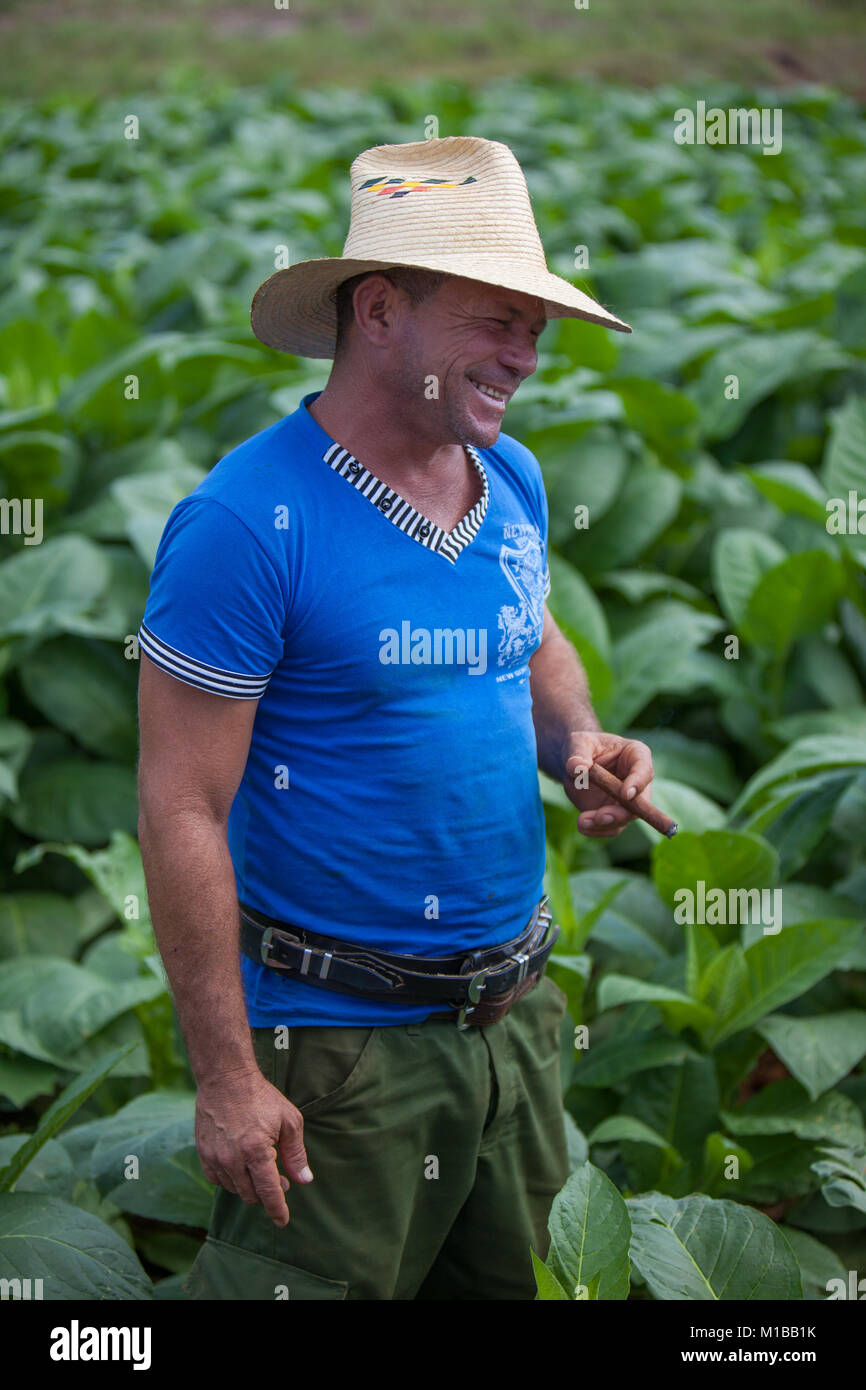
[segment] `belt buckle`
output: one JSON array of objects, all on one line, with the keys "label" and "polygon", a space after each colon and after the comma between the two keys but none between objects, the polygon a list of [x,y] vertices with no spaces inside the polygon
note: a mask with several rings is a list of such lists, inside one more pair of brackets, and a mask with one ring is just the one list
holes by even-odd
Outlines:
[{"label": "belt buckle", "polygon": [[[262,964],[270,969],[291,972],[292,967],[279,962],[274,962],[269,959],[273,936],[276,931],[281,937],[291,940],[293,944],[302,944],[295,938],[291,937],[285,932],[271,925],[263,929],[260,947],[260,953]],[[305,956],[303,974],[309,970],[309,950]],[[330,957],[326,962],[325,975],[330,964]]]},{"label": "belt buckle", "polygon": [[460,1009],[457,1019],[457,1027],[461,1030],[467,1029],[471,1024],[466,1022],[466,1015],[474,1011],[474,1007],[478,1002],[485,987],[485,979],[491,968],[487,966],[478,971],[472,978],[467,988],[467,1003]]},{"label": "belt buckle", "polygon": [[516,953],[512,959],[518,963],[518,972],[516,985],[522,984],[525,979],[527,974],[530,957],[529,953],[523,952]]}]

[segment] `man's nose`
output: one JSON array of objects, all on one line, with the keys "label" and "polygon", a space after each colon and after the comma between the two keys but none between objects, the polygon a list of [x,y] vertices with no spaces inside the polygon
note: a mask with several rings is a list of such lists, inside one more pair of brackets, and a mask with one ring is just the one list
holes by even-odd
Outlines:
[{"label": "man's nose", "polygon": [[529,332],[517,330],[512,332],[497,354],[499,362],[520,375],[521,379],[530,375],[536,370],[538,354],[536,342]]}]

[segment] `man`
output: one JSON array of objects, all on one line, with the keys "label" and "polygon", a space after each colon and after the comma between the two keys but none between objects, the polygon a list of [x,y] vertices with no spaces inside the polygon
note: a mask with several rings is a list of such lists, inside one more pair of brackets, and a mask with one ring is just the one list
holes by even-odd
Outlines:
[{"label": "man", "polygon": [[235,448],[171,514],[160,545],[141,633],[140,836],[153,918],[197,1084],[196,1142],[206,1176],[218,1186],[210,1229],[187,1284],[192,1298],[533,1299],[530,1247],[546,1255],[549,1205],[568,1175],[559,1063],[565,996],[543,971],[556,935],[541,897],[545,837],[536,766],[565,785],[586,836],[617,835],[632,815],[585,782],[594,760],[623,779],[627,794],[651,787],[649,749],[599,729],[580,662],[547,610],[547,506],[537,460],[500,428],[508,399],[537,366],[537,339],[549,317],[574,315],[630,331],[593,300],[547,270],[521,169],[506,145],[469,137],[373,148],[352,163],[352,222],[343,257],[298,264],[269,278],[254,297],[252,323],[260,339],[287,352],[335,359],[329,382],[291,415]]}]

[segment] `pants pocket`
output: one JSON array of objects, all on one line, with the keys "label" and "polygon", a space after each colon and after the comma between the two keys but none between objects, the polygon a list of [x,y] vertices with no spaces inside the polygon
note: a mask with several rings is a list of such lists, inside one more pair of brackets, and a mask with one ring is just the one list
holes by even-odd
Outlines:
[{"label": "pants pocket", "polygon": [[372,1027],[305,1026],[301,1027],[252,1030],[256,1060],[265,1077],[282,1092],[303,1115],[318,1114],[341,1102],[363,1086],[365,1077],[369,1075],[380,1029]]},{"label": "pants pocket", "polygon": [[265,1300],[269,1301],[346,1300],[349,1283],[326,1278],[296,1266],[289,1265],[208,1236],[195,1259],[184,1286],[187,1297],[193,1300]]}]

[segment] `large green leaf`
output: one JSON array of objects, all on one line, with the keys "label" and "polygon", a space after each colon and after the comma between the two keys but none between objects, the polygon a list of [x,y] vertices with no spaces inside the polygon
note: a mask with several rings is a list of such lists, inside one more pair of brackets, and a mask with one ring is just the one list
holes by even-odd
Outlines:
[{"label": "large green leaf", "polygon": [[805,1299],[826,1300],[830,1279],[841,1279],[847,1288],[848,1276],[846,1268],[841,1259],[830,1247],[792,1226],[784,1226],[784,1234],[798,1261],[800,1269]]},{"label": "large green leaf", "polygon": [[619,1112],[634,1116],[660,1134],[673,1151],[684,1160],[683,1166],[672,1162],[667,1152],[645,1145],[622,1141],[621,1148],[631,1189],[661,1188],[678,1195],[693,1191],[703,1167],[706,1134],[716,1127],[719,1103],[718,1084],[715,1068],[711,1057],[690,1055],[678,1066],[665,1065],[636,1074],[631,1079]]},{"label": "large green leaf", "polygon": [[[726,817],[723,808],[710,798],[687,784],[657,775],[653,781],[651,800],[656,807],[674,820],[678,827],[678,834],[688,830],[700,833],[719,828],[725,824]],[[637,820],[637,827],[654,846],[658,843],[659,831],[642,820]]]},{"label": "large green leaf", "polygon": [[614,502],[628,466],[627,454],[621,440],[605,426],[585,431],[569,423],[523,434],[523,442],[538,458],[544,476],[549,506],[551,543],[560,547],[575,537],[575,507],[587,507],[590,527],[595,525]]},{"label": "large green leaf", "polygon": [[851,1207],[866,1214],[866,1144],[861,1143],[854,1147],[835,1147],[821,1149],[827,1157],[812,1164],[814,1172],[822,1179],[822,1193],[827,1203],[832,1207]]},{"label": "large green leaf", "polygon": [[844,590],[844,575],[840,563],[821,549],[793,554],[762,575],[751,595],[742,622],[742,633],[746,639],[769,647],[778,653],[784,653],[796,639],[821,627],[829,621]]},{"label": "large green leaf", "polygon": [[24,1140],[7,1165],[0,1169],[0,1192],[11,1192],[21,1175],[45,1143],[50,1140],[101,1083],[121,1058],[133,1050],[129,1047],[125,1049],[117,1049],[84,1071],[68,1084],[61,1094],[41,1117],[36,1130]]},{"label": "large green leaf", "polygon": [[760,921],[761,891],[774,883],[777,872],[777,856],[771,846],[759,836],[726,829],[711,829],[699,835],[681,830],[673,840],[661,840],[655,846],[652,857],[653,877],[660,895],[672,907],[677,922],[697,920],[697,913],[703,909],[704,919],[719,939],[726,941],[737,935],[737,924],[748,919],[747,906],[757,903]]},{"label": "large green leaf", "polygon": [[716,1019],[712,1009],[694,1001],[680,991],[658,984],[610,972],[602,979],[597,992],[597,1001],[599,1012],[628,1003],[645,1002],[656,1004],[669,1027],[677,1032],[686,1027],[691,1027],[703,1031],[710,1029]]},{"label": "large green leaf", "polygon": [[627,566],[635,562],[676,516],[681,496],[681,484],[676,474],[657,465],[642,462],[632,464],[614,509],[610,509],[597,521],[590,512],[589,529],[578,531],[574,553],[581,571],[591,572]]},{"label": "large green leaf", "polygon": [[585,637],[596,651],[608,662],[610,655],[610,637],[602,606],[581,574],[553,551],[549,557],[551,588],[548,604],[557,623],[566,625],[571,632]]},{"label": "large green leaf", "polygon": [[77,844],[43,843],[22,852],[15,861],[15,872],[21,872],[41,862],[45,854],[53,853],[67,857],[75,863],[109,902],[121,920],[137,917],[145,922],[149,921],[145,881],[140,850],[136,839],[132,835],[114,830],[107,848],[90,851]]},{"label": "large green leaf", "polygon": [[[90,1173],[102,1193],[124,1210],[138,1215],[195,1227],[207,1228],[214,1191],[205,1178],[194,1145],[195,1096],[179,1092],[153,1091],[136,1098],[103,1123],[91,1157]],[[130,1156],[138,1161],[138,1176],[128,1176]]]},{"label": "large green leaf", "polygon": [[46,540],[39,546],[20,551],[0,564],[0,637],[16,634],[46,635],[59,630],[62,618],[85,613],[92,607],[108,582],[110,572],[108,563],[98,547],[82,537],[69,536]]},{"label": "large green leaf", "polygon": [[573,1074],[573,1085],[589,1087],[612,1087],[623,1083],[639,1072],[666,1065],[677,1066],[690,1057],[697,1056],[692,1049],[683,1039],[662,1034],[639,1033],[625,1038],[610,1037],[598,1042],[592,1042],[590,1048],[580,1054],[580,1059]]},{"label": "large green leaf", "polygon": [[[573,902],[581,922],[591,921],[591,931],[582,937],[581,945],[587,939],[626,956],[656,964],[667,960],[682,946],[682,929],[674,923],[670,909],[663,903],[651,881],[640,875],[626,875],[620,870],[587,870],[571,876],[570,883]],[[608,899],[607,894],[616,885],[620,890]]]},{"label": "large green leaf", "polygon": [[630,725],[660,691],[677,691],[679,666],[691,651],[708,641],[723,625],[718,618],[683,607],[678,613],[665,615],[646,621],[614,643],[613,664],[616,682],[606,721],[611,728]]},{"label": "large green leaf", "polygon": [[[737,340],[725,344],[710,358],[689,393],[699,410],[705,437],[709,439],[727,439],[737,431],[754,406],[785,384],[811,378],[822,372],[843,367],[848,361],[847,355],[829,341],[808,330],[759,334],[749,331]],[[730,377],[736,377],[738,390],[735,397],[726,389]]]},{"label": "large green leaf", "polygon": [[751,598],[763,576],[786,558],[784,548],[772,537],[763,532],[741,528],[728,528],[718,534],[712,551],[711,566],[714,588],[721,606],[736,631],[743,625]]},{"label": "large green leaf", "polygon": [[792,1134],[803,1140],[830,1140],[837,1144],[861,1144],[866,1136],[863,1117],[854,1102],[839,1092],[829,1092],[817,1101],[810,1100],[799,1083],[790,1077],[764,1087],[737,1109],[723,1112],[722,1119],[732,1134],[745,1136],[759,1135]]},{"label": "large green leaf", "polygon": [[769,789],[785,781],[810,773],[842,767],[858,768],[866,765],[866,745],[855,736],[829,734],[801,737],[759,770],[747,783],[729,812],[731,818],[765,797]]},{"label": "large green leaf", "polygon": [[639,377],[628,378],[619,375],[615,385],[625,407],[626,420],[661,453],[693,444],[697,438],[699,418],[695,405],[688,395],[655,381]]},{"label": "large green leaf", "polygon": [[7,1055],[0,1055],[0,1095],[9,1099],[16,1108],[21,1109],[35,1097],[52,1092],[58,1078],[58,1068],[46,1062],[37,1060],[31,1057],[11,1053]]},{"label": "large green leaf", "polygon": [[45,1300],[143,1300],[153,1298],[151,1282],[127,1243],[103,1221],[78,1207],[56,1198],[25,1193],[2,1193],[0,1197],[0,1279],[42,1279],[42,1295]]},{"label": "large green leaf", "polygon": [[34,954],[40,951],[53,956],[72,956],[78,949],[83,916],[76,901],[58,893],[36,892],[0,894],[0,960],[19,955]]},{"label": "large green leaf", "polygon": [[548,1221],[551,1243],[546,1264],[561,1286],[571,1298],[595,1300],[625,1300],[629,1290],[628,1256],[630,1227],[626,1205],[617,1188],[601,1170],[587,1162],[570,1175],[564,1187],[554,1199]]},{"label": "large green leaf", "polygon": [[137,672],[133,663],[124,660],[121,654],[95,643],[68,636],[44,643],[20,664],[19,675],[29,699],[51,723],[71,734],[87,749],[110,759],[133,761],[137,753],[136,690]]},{"label": "large green leaf", "polygon": [[137,552],[149,569],[153,566],[159,541],[170,513],[178,502],[192,492],[204,476],[200,469],[186,467],[173,472],[154,474],[140,474],[117,480],[111,485],[111,495],[118,504],[125,519],[127,536]]},{"label": "large green leaf", "polygon": [[778,1227],[765,1214],[727,1199],[716,1200],[698,1193],[675,1200],[655,1192],[628,1199],[627,1204],[632,1223],[631,1260],[657,1300],[730,1301],[791,1300],[803,1297],[796,1257]]},{"label": "large green leaf", "polygon": [[71,758],[59,758],[28,764],[21,776],[19,800],[10,808],[9,815],[19,830],[37,839],[78,841],[86,845],[103,845],[117,828],[134,833],[138,818],[138,804],[135,771],[130,765]]},{"label": "large green leaf", "polygon": [[675,1166],[681,1166],[682,1159],[660,1134],[650,1126],[632,1116],[626,1114],[610,1116],[596,1125],[587,1137],[587,1143],[591,1146],[599,1144],[615,1144],[623,1140],[635,1143],[646,1143],[663,1150],[667,1156]]},{"label": "large green leaf", "polygon": [[849,490],[854,490],[861,498],[866,496],[866,400],[861,396],[851,394],[846,400],[843,406],[831,414],[831,428],[822,471],[822,480],[829,496],[841,498],[847,502]]},{"label": "large green leaf", "polygon": [[628,736],[647,743],[651,748],[655,775],[665,781],[686,784],[721,802],[728,802],[736,796],[740,784],[729,753],[717,744],[689,736],[675,728],[630,728]]},{"label": "large green leaf", "polygon": [[858,1010],[842,1010],[836,1013],[810,1016],[797,1016],[778,1013],[764,1019],[757,1028],[774,1052],[814,1100],[849,1074],[866,1054],[866,1012]]},{"label": "large green leaf", "polygon": [[819,736],[837,736],[854,741],[861,740],[866,741],[866,705],[855,704],[844,707],[822,710],[811,710],[772,721],[767,730],[784,743],[789,744],[805,738]]},{"label": "large green leaf", "polygon": [[744,470],[760,492],[784,512],[808,517],[824,526],[827,516],[825,504],[826,492],[810,469],[801,464],[780,461],[763,463]]},{"label": "large green leaf", "polygon": [[771,787],[768,797],[744,822],[744,830],[762,834],[772,843],[779,856],[779,876],[784,879],[798,871],[824,837],[835,818],[838,807],[854,778],[853,772],[846,770],[840,772],[823,771],[811,777],[803,777]]},{"label": "large green leaf", "polygon": [[569,1301],[569,1297],[555,1276],[532,1249],[531,1254],[534,1274],[538,1291],[537,1298],[542,1301]]},{"label": "large green leaf", "polygon": [[142,1002],[155,998],[164,992],[164,985],[151,974],[124,982],[112,982],[70,961],[34,956],[0,963],[0,1040],[39,1059],[77,1071],[76,1055],[86,1041],[95,1037],[110,1022]]},{"label": "large green leaf", "polygon": [[[705,1035],[705,1041],[714,1046],[744,1029],[753,1027],[771,1012],[803,994],[838,965],[847,950],[860,935],[860,924],[843,919],[826,919],[787,926],[776,934],[765,935],[745,950],[735,942],[726,949],[726,978],[715,977],[711,992],[700,995],[718,1009],[721,998],[727,999],[727,1007],[718,1014],[717,1021]],[[728,978],[736,982],[732,991],[726,988]]]}]

